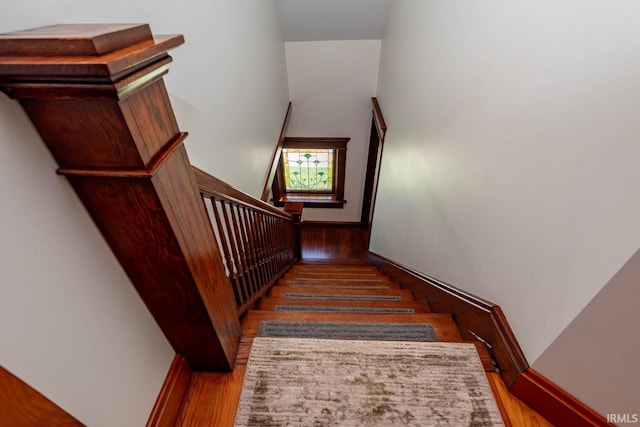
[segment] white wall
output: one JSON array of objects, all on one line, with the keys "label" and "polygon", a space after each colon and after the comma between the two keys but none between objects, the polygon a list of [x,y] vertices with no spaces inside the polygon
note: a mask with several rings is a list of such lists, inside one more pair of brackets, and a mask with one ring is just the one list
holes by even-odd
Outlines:
[{"label": "white wall", "polygon": [[[640,371],[637,367],[640,344],[640,335],[637,330],[640,308],[638,302],[640,298],[640,251],[638,251],[580,313],[552,344],[536,361],[533,368],[552,377],[570,393],[582,396],[582,400],[604,414],[640,414],[640,409],[638,405],[637,386],[640,382]],[[631,425],[636,423],[617,423],[617,425]]]},{"label": "white wall", "polygon": [[174,352],[130,283],[66,180],[55,174],[56,164],[19,106],[2,95],[0,99],[0,197],[3,201],[0,216],[2,238],[0,246],[0,364],[86,424],[98,426],[141,425],[145,423],[169,368]]},{"label": "white wall", "polygon": [[[382,45],[378,95],[388,126],[372,240],[374,251],[501,304],[529,361],[534,362],[640,246],[640,194],[635,188],[640,179],[639,156],[640,112],[640,3],[630,0],[607,3],[595,0],[516,2],[493,0],[483,2],[403,0],[393,4]],[[639,324],[640,314],[629,313],[629,322]],[[580,399],[582,391],[560,382]],[[615,359],[616,348],[602,349]],[[587,334],[579,339],[596,345]],[[616,327],[603,319],[602,328]]]},{"label": "white wall", "polygon": [[285,43],[290,95],[293,108],[287,132],[287,136],[350,137],[347,147],[347,159],[345,183],[345,198],[347,202],[342,209],[322,209],[304,208],[303,220],[340,221],[360,221],[372,109],[371,99],[376,93],[380,48],[380,40],[342,41],[289,42]]},{"label": "white wall", "polygon": [[[85,423],[92,426],[139,426],[145,423],[175,354],[147,311],[64,178],[55,175],[55,163],[17,103],[0,94],[0,197],[3,201],[0,211],[0,363]],[[182,129],[191,132],[186,145],[193,162],[246,191],[259,194],[266,176],[267,162],[275,146],[288,101],[284,48],[271,1],[257,0],[240,2],[229,0],[180,2],[133,0],[109,2],[62,0],[53,2],[0,0],[0,32],[71,22],[149,22],[154,33],[183,33],[187,44],[171,52],[175,60],[166,81]]]}]

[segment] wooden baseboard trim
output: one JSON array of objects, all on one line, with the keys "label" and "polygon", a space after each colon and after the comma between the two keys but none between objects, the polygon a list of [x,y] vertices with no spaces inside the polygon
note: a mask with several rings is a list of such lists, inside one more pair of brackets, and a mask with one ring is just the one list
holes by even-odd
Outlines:
[{"label": "wooden baseboard trim", "polygon": [[560,426],[584,427],[614,426],[603,417],[534,370],[530,368],[521,374],[509,389],[510,392],[555,425]]},{"label": "wooden baseboard trim", "polygon": [[182,406],[183,400],[189,387],[193,372],[184,358],[180,355],[176,355],[173,360],[172,364],[167,375],[147,423],[147,427],[168,427],[175,426]]},{"label": "wooden baseboard trim", "polygon": [[502,311],[499,306],[449,284],[418,272],[382,256],[369,251],[366,255],[366,259],[375,265],[404,288],[412,290],[416,299],[428,301],[432,312],[451,313],[458,325],[464,340],[473,341],[480,341],[486,343],[504,381],[507,386],[513,384],[520,374],[528,369],[528,363]]},{"label": "wooden baseboard trim", "polygon": [[319,221],[304,221],[301,223],[303,228],[311,228],[315,227],[330,228],[350,228],[359,229],[361,225],[360,222],[341,222]]},{"label": "wooden baseboard trim", "polygon": [[388,275],[406,289],[411,289],[416,299],[428,301],[432,312],[448,312],[452,314],[461,331],[464,340],[485,340],[491,347],[491,352],[502,377],[510,392],[556,426],[587,427],[614,426],[601,416],[528,366],[526,359],[500,307],[492,303],[456,287],[415,271],[394,261],[369,251],[366,255],[366,259]]},{"label": "wooden baseboard trim", "polygon": [[37,426],[85,426],[79,421],[45,396],[1,366],[0,367],[0,426],[24,427]]}]

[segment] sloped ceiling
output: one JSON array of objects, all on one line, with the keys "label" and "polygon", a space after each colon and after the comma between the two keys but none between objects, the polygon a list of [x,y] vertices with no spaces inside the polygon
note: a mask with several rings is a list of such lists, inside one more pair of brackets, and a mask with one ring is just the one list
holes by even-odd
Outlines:
[{"label": "sloped ceiling", "polygon": [[382,39],[386,19],[392,0],[275,0],[276,7],[285,41],[355,40]]}]

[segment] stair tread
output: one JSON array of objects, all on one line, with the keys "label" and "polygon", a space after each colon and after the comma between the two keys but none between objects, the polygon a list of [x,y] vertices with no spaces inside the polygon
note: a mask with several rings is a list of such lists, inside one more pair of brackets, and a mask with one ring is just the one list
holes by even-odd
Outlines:
[{"label": "stair tread", "polygon": [[301,265],[297,264],[292,266],[289,271],[323,271],[327,270],[346,271],[380,272],[380,270],[376,267],[372,265],[356,265],[334,264],[313,264]]},{"label": "stair tread", "polygon": [[[496,372],[496,370],[488,350],[482,343],[476,341],[472,342],[466,341],[461,341],[467,343],[471,343],[475,345],[477,351],[485,372]],[[242,336],[240,340],[239,346],[236,359],[236,364],[240,366],[246,365],[250,353],[253,337],[246,336]]]},{"label": "stair tread", "polygon": [[339,271],[323,271],[297,271],[289,272],[285,273],[284,277],[297,277],[320,278],[328,277],[345,278],[368,278],[370,277],[374,279],[387,278],[387,276],[379,272],[357,272],[349,270],[343,272]]},{"label": "stair tread", "polygon": [[437,341],[452,342],[461,342],[462,340],[458,329],[450,314],[444,313],[391,314],[342,313],[273,312],[274,311],[249,310],[242,322],[243,337],[256,337],[261,320],[266,320],[324,322],[352,322],[375,323],[431,323],[434,329]]},{"label": "stair tread", "polygon": [[[179,415],[176,425],[186,426],[203,425],[232,426],[235,418],[236,410],[239,400],[247,363],[253,338],[244,336],[240,340],[236,360],[236,368],[230,373],[195,372],[192,377],[191,383]],[[480,343],[474,342],[481,360],[486,372],[496,372],[492,363],[487,349]]]},{"label": "stair tread", "polygon": [[320,294],[325,293],[330,289],[330,293],[341,294],[358,294],[362,295],[366,294],[379,295],[411,295],[411,291],[403,289],[350,289],[318,288],[297,288],[286,285],[275,285],[270,290],[270,294],[273,296],[290,292],[295,293],[316,293]]},{"label": "stair tread", "polygon": [[388,282],[392,282],[392,280],[386,276],[358,276],[350,275],[352,276],[338,275],[321,275],[315,276],[293,275],[285,275],[279,280],[292,280],[315,281],[327,280],[330,281],[343,281],[347,282],[351,281],[376,282],[381,283]]},{"label": "stair tread", "polygon": [[413,300],[413,296],[410,290],[393,289],[389,290],[355,289],[338,289],[332,288],[328,289],[316,288],[298,288],[287,286],[282,286],[278,285],[273,287],[269,292],[269,296],[279,296],[283,297],[288,294],[305,295],[324,295],[343,296],[346,300],[349,296],[358,297],[362,297],[371,296],[372,298],[397,297],[397,300],[404,301],[409,301]]},{"label": "stair tread", "polygon": [[265,297],[258,303],[258,309],[263,310],[275,310],[275,305],[306,306],[314,306],[359,307],[394,308],[413,308],[418,313],[425,313],[430,312],[428,305],[425,301],[363,301],[337,300],[329,302],[325,300],[308,300],[294,299],[282,297]]},{"label": "stair tread", "polygon": [[292,268],[286,272],[289,274],[305,274],[309,275],[316,274],[344,274],[342,273],[351,274],[378,275],[385,275],[376,268],[363,268],[341,267],[312,267],[310,268],[300,269]]},{"label": "stair tread", "polygon": [[363,281],[346,281],[324,280],[314,280],[312,281],[306,280],[288,279],[284,280],[282,279],[277,282],[278,286],[304,285],[327,286],[338,286],[371,287],[389,288],[396,289],[400,289],[400,285],[395,282],[385,282]]},{"label": "stair tread", "polygon": [[317,265],[334,265],[341,266],[345,265],[368,266],[374,266],[369,262],[360,258],[335,258],[331,259],[321,258],[304,258],[296,263],[296,266]]}]

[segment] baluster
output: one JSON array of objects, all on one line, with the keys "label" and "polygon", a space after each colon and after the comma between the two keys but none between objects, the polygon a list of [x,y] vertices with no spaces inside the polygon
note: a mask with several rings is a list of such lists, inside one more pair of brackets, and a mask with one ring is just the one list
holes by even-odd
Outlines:
[{"label": "baluster", "polygon": [[276,263],[278,270],[282,269],[283,260],[281,252],[280,244],[279,225],[279,218],[274,218],[272,222],[273,244],[273,250],[276,257]]},{"label": "baluster", "polygon": [[266,215],[263,218],[263,222],[264,230],[266,241],[266,250],[268,259],[268,263],[272,278],[276,276],[278,272],[277,266],[274,261],[275,261],[274,254],[272,248],[273,237],[271,233],[270,224],[271,217]]},{"label": "baluster", "polygon": [[252,259],[252,264],[258,278],[258,283],[259,285],[257,291],[259,291],[265,284],[265,278],[263,273],[260,268],[258,253],[258,248],[256,244],[255,233],[254,227],[251,220],[251,212],[247,208],[243,208],[243,217],[245,222],[247,233],[247,237],[249,245],[251,249]]},{"label": "baluster", "polygon": [[279,267],[282,269],[286,261],[284,254],[285,250],[286,250],[285,245],[285,239],[286,237],[285,232],[286,230],[282,227],[283,221],[279,220],[277,222],[277,230],[276,235],[278,238],[278,245],[279,263]]},{"label": "baluster", "polygon": [[215,224],[217,228],[216,233],[219,237],[224,256],[225,263],[229,272],[229,276],[231,281],[236,298],[237,306],[240,306],[248,296],[244,293],[239,281],[237,267],[233,258],[229,240],[232,238],[229,234],[229,229],[225,227],[221,219],[219,209],[225,210],[225,200],[212,198],[211,199],[215,220]]},{"label": "baluster", "polygon": [[261,286],[261,279],[255,267],[255,259],[252,244],[250,240],[249,233],[244,215],[244,209],[240,206],[235,206],[236,210],[237,218],[240,227],[243,244],[245,248],[245,254],[247,262],[248,271],[252,279],[252,295],[258,292]]},{"label": "baluster", "polygon": [[246,273],[245,272],[246,269],[238,230],[234,220],[233,223],[233,228],[230,219],[229,211],[233,212],[233,205],[229,202],[225,202],[227,203],[222,205],[222,211],[225,227],[229,232],[229,242],[231,246],[231,249],[237,272],[239,282],[242,287],[243,294],[245,298],[243,302],[250,298],[252,294]]},{"label": "baluster", "polygon": [[265,280],[263,286],[269,283],[271,279],[271,273],[269,269],[266,250],[266,246],[264,238],[264,230],[262,226],[262,214],[256,211],[252,211],[253,223],[255,227],[256,233],[256,239],[259,250],[260,267],[264,274]]},{"label": "baluster", "polygon": [[239,205],[233,204],[230,209],[231,216],[233,221],[239,247],[241,248],[241,255],[244,267],[244,273],[248,280],[251,297],[255,294],[257,287],[257,279],[253,271],[250,256],[250,250],[245,235],[243,223],[240,216]]},{"label": "baluster", "polygon": [[296,258],[301,258],[301,249],[299,245],[300,237],[296,231],[296,225],[289,223],[284,222],[284,226],[288,229],[288,234],[287,243],[289,250],[289,255],[288,259],[292,260]]},{"label": "baluster", "polygon": [[254,246],[256,267],[259,273],[261,278],[261,282],[260,286],[261,288],[268,282],[267,277],[263,268],[262,255],[260,242],[258,225],[256,221],[256,217],[255,212],[251,209],[247,209],[246,214],[247,220],[251,230],[251,234],[250,235]]}]

